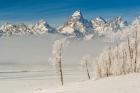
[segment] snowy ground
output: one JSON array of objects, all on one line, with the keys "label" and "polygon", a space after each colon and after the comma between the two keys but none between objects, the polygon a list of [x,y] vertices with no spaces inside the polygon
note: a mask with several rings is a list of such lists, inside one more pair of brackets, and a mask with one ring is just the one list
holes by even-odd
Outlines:
[{"label": "snowy ground", "polygon": [[112,77],[106,78],[98,80],[92,80],[84,82],[79,82],[81,83],[67,85],[63,87],[61,87],[54,89],[47,89],[37,90],[34,92],[32,93],[140,93],[140,74],[131,74],[129,75],[124,76]]},{"label": "snowy ground", "polygon": [[[47,80],[43,79],[39,80],[27,79],[9,80],[0,80],[0,91],[3,93],[140,93],[140,74],[131,74],[129,75],[123,76],[111,77],[98,80],[81,81],[81,82],[65,84],[63,87],[60,87],[58,83],[56,81],[52,82],[48,82]],[[49,87],[48,85],[49,83]]]}]

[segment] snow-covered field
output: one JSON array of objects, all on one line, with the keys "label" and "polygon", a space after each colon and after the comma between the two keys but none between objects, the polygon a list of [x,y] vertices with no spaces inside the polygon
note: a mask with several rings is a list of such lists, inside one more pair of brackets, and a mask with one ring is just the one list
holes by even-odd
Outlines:
[{"label": "snow-covered field", "polygon": [[106,78],[98,80],[92,80],[84,82],[73,84],[72,84],[62,87],[50,90],[44,89],[46,90],[38,90],[35,92],[32,93],[140,93],[140,74],[131,74],[129,75],[124,76],[112,77]]},{"label": "snow-covered field", "polygon": [[67,84],[62,87],[59,86],[56,81],[52,82],[48,82],[48,80],[43,79],[39,80],[29,79],[25,80],[27,79],[20,80],[18,79],[10,80],[0,80],[0,91],[3,93],[140,93],[140,74],[130,74],[130,75],[114,77],[111,77],[98,80],[92,80],[79,82],[75,83],[71,83]]}]

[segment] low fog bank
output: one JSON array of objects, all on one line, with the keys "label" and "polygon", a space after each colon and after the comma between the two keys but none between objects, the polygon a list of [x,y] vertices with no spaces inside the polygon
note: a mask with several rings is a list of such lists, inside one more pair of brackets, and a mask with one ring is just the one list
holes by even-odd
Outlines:
[{"label": "low fog bank", "polygon": [[[61,38],[63,38],[65,37],[61,35],[51,34],[48,35],[44,34],[45,35],[33,36],[14,36],[7,38],[0,38],[0,65],[24,65],[45,65],[43,64],[47,65],[48,64],[48,60],[51,55],[52,51],[52,46],[55,40],[57,40]],[[76,65],[80,64],[80,61],[83,56],[87,54],[90,54],[93,58],[97,56],[101,52],[105,45],[105,42],[101,39],[93,39],[88,41],[82,40],[78,40],[74,39],[70,40],[69,38],[68,42],[71,42],[64,48],[63,59],[63,63],[66,64],[71,65]]]}]

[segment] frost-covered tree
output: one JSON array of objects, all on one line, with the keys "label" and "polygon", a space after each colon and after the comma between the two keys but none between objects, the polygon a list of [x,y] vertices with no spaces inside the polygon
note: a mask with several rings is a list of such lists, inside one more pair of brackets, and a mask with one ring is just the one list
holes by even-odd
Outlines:
[{"label": "frost-covered tree", "polygon": [[135,39],[134,43],[135,41],[134,45],[135,53],[134,65],[135,67],[134,68],[134,72],[137,72],[137,64],[138,52],[138,34],[137,30],[138,30],[136,26],[135,35]]},{"label": "frost-covered tree", "polygon": [[[139,44],[140,36],[139,38],[140,32],[140,20],[139,22],[132,25],[127,28],[126,28],[120,32],[122,34],[116,34],[124,38],[119,38],[119,41],[117,38],[117,42],[114,42],[110,44],[108,48],[104,49],[104,50],[96,60],[95,71],[95,76],[98,78],[107,77],[111,76],[122,75],[136,72],[140,72],[140,64],[139,60],[140,49]],[[116,37],[118,37],[117,35]],[[116,40],[115,38],[114,40]]]},{"label": "frost-covered tree", "polygon": [[63,75],[62,62],[63,49],[64,45],[65,39],[59,39],[61,40],[56,40],[53,45],[52,57],[49,59],[57,69],[60,74],[60,79],[62,86],[64,84]]},{"label": "frost-covered tree", "polygon": [[83,70],[86,72],[88,79],[91,79],[90,71],[89,70],[89,65],[91,65],[90,62],[90,57],[91,56],[87,55],[83,57],[81,61],[81,65]]}]

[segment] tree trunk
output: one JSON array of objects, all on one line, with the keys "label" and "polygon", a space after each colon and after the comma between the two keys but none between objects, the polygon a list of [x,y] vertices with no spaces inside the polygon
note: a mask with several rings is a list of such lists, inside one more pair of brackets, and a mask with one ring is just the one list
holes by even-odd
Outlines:
[{"label": "tree trunk", "polygon": [[63,77],[62,64],[62,57],[61,59],[62,55],[62,43],[60,46],[60,53],[59,57],[60,55],[59,65],[60,73],[61,85],[63,86],[64,85],[63,81]]},{"label": "tree trunk", "polygon": [[91,79],[88,67],[88,64],[86,60],[86,68],[88,79]]},{"label": "tree trunk", "polygon": [[135,60],[134,64],[135,68],[134,66],[134,72],[137,72],[137,53],[138,49],[137,48],[138,44],[137,35],[137,30],[136,28],[136,32],[135,41]]}]

